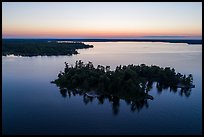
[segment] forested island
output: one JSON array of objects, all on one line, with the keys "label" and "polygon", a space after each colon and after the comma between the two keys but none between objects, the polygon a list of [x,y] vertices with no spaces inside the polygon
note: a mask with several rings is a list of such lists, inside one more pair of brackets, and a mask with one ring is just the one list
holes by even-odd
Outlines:
[{"label": "forested island", "polygon": [[91,48],[94,46],[92,45],[88,45],[81,42],[71,42],[73,41],[67,42],[51,40],[50,41],[46,40],[38,40],[13,39],[3,39],[2,42],[2,55],[4,56],[14,54],[12,55],[21,56],[39,56],[37,55],[44,56],[51,56],[56,55],[54,56],[61,55],[70,55],[77,54],[79,53],[75,50],[78,49]]},{"label": "forested island", "polygon": [[191,73],[187,76],[180,73],[176,73],[174,68],[167,67],[163,68],[155,65],[148,66],[144,64],[139,65],[135,65],[131,64],[132,65],[117,66],[115,70],[111,71],[110,66],[105,66],[99,65],[95,68],[92,62],[85,63],[80,60],[75,62],[75,65],[71,65],[65,62],[64,72],[60,71],[57,79],[50,82],[56,84],[60,88],[60,92],[72,91],[92,97],[99,97],[103,96],[112,97],[134,102],[142,101],[145,99],[154,99],[148,93],[151,89],[154,82],[157,82],[156,87],[160,90],[170,87],[170,90],[177,90],[177,88],[180,88],[186,92],[192,88],[194,88],[193,81],[193,77]]}]

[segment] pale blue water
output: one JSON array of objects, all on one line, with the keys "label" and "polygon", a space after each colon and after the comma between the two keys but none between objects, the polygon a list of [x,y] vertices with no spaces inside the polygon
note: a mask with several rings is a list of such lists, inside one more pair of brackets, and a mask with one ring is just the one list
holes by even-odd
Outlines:
[{"label": "pale blue water", "polygon": [[[194,45],[166,43],[128,42],[110,42],[102,43],[89,43],[94,45],[94,48],[78,50],[80,54],[71,56],[31,57],[2,57],[2,122],[3,134],[175,134],[202,134],[202,45]],[[71,64],[80,59],[85,62],[91,61],[96,65],[100,64],[105,65],[110,65],[113,70],[117,65],[138,64],[144,63],[148,65],[154,64],[164,67],[169,66],[174,67],[176,71],[185,74],[193,74],[195,87],[191,92],[190,96],[187,97],[178,90],[175,94],[168,89],[158,92],[155,86],[149,93],[155,100],[148,100],[146,105],[133,111],[131,109],[131,105],[128,105],[124,100],[120,100],[118,108],[118,113],[113,113],[113,104],[106,99],[101,105],[96,97],[90,102],[86,103],[83,96],[70,94],[71,96],[63,97],[56,86],[49,82],[56,78],[59,71],[64,69],[64,61]]]}]

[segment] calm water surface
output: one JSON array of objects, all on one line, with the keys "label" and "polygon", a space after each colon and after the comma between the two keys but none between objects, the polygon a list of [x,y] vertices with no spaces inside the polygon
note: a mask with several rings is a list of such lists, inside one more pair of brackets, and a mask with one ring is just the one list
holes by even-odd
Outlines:
[{"label": "calm water surface", "polygon": [[[184,44],[140,42],[102,42],[94,43],[89,42],[88,44],[93,44],[95,48],[78,50],[80,54],[71,56],[53,56],[49,57],[45,56],[29,57],[2,57],[2,116],[3,134],[202,134],[202,45],[190,45]],[[149,93],[155,100],[148,100],[146,104],[139,105],[135,108],[131,108],[131,104],[129,104],[123,100],[116,106],[106,98],[102,104],[96,97],[92,100],[86,100],[83,96],[71,94],[63,96],[55,85],[49,82],[57,78],[59,71],[63,71],[65,61],[71,64],[80,59],[85,62],[92,61],[95,66],[99,64],[104,65],[110,65],[112,70],[118,65],[139,64],[143,63],[149,65],[158,65],[164,67],[173,67],[178,72],[185,74],[193,74],[195,87],[188,96],[179,90],[175,92],[166,89],[159,92],[155,86]]]}]

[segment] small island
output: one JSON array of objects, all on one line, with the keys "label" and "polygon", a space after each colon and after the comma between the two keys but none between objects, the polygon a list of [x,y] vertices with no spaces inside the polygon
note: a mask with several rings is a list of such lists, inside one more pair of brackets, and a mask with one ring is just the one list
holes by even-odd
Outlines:
[{"label": "small island", "polygon": [[140,100],[149,99],[153,100],[153,97],[147,93],[151,90],[154,81],[158,89],[164,89],[170,87],[171,90],[177,90],[177,88],[181,88],[182,90],[187,91],[196,86],[193,83],[193,77],[191,73],[187,76],[180,73],[176,73],[174,68],[167,67],[163,68],[155,65],[148,66],[144,64],[139,65],[135,65],[131,64],[132,65],[117,66],[115,70],[112,72],[110,66],[105,66],[99,65],[95,68],[92,62],[85,63],[80,60],[75,62],[75,65],[70,65],[65,61],[65,67],[64,72],[60,72],[57,79],[50,82],[56,84],[60,88],[61,92],[66,92],[66,90],[73,91],[77,93],[83,94],[86,96],[92,97],[109,96],[116,97],[120,99],[128,100],[134,102]]},{"label": "small island", "polygon": [[66,55],[70,55],[77,54],[79,53],[75,50],[78,49],[92,48],[94,46],[92,45],[88,45],[81,42],[70,41],[66,41],[46,40],[33,39],[35,40],[27,39],[3,39],[2,44],[2,55],[4,56],[8,55],[23,56],[36,56],[40,55],[41,56],[49,56]]}]

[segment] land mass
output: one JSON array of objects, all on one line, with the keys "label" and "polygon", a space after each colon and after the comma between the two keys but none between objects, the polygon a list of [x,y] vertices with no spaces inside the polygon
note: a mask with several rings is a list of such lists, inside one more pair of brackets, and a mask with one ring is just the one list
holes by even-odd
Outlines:
[{"label": "land mass", "polygon": [[192,39],[194,40],[184,39],[2,39],[2,55],[4,56],[14,54],[12,55],[21,56],[39,56],[37,55],[43,56],[45,55],[48,56],[56,55],[54,56],[61,55],[69,55],[78,54],[77,49],[90,48],[94,47],[93,46],[93,45],[84,44],[83,42],[165,42],[178,43],[197,44],[202,44],[202,40]]},{"label": "land mass", "polygon": [[26,39],[28,40],[22,39],[3,39],[2,44],[2,55],[4,56],[14,54],[12,55],[21,56],[39,56],[37,55],[46,56],[44,55],[49,56],[56,55],[54,56],[61,55],[70,55],[77,54],[79,53],[75,50],[78,49],[91,48],[94,46],[92,45],[88,45],[81,42],[71,42],[73,41],[67,42],[60,41],[50,40],[52,41],[44,40],[35,39],[37,40]]},{"label": "land mass", "polygon": [[80,60],[75,62],[75,65],[70,65],[65,62],[64,72],[60,72],[57,79],[50,82],[55,84],[64,92],[68,90],[79,92],[87,96],[99,97],[103,95],[107,96],[113,96],[118,98],[132,101],[148,99],[154,99],[148,93],[152,87],[153,82],[157,82],[157,87],[160,91],[161,89],[170,87],[170,89],[176,91],[178,87],[187,92],[192,88],[194,88],[193,81],[193,77],[191,73],[187,76],[180,73],[176,73],[174,68],[167,67],[163,68],[158,66],[152,65],[153,66],[148,66],[144,64],[138,65],[133,65],[133,64],[125,66],[117,66],[115,70],[111,72],[110,66],[105,66],[99,65],[95,68],[92,62],[85,63]]},{"label": "land mass", "polygon": [[86,42],[163,42],[176,43],[180,43],[195,44],[202,44],[202,39],[155,39],[151,38],[153,39],[149,38],[140,38],[136,39],[54,39],[57,40],[62,40],[66,41],[64,40],[71,41]]}]

